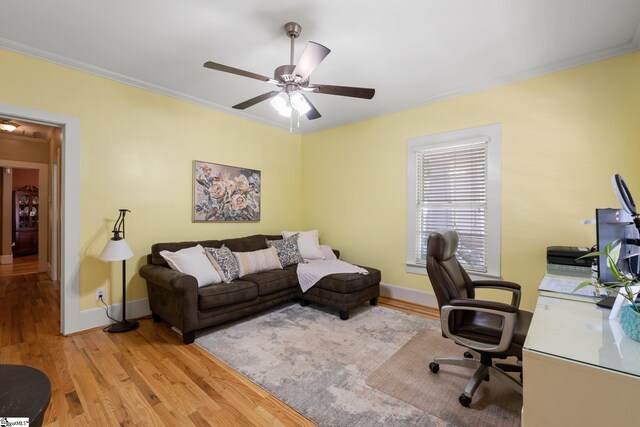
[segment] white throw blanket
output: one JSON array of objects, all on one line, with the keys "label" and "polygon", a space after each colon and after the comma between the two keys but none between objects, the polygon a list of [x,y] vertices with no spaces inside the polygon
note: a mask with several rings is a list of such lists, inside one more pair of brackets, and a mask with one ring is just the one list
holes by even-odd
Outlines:
[{"label": "white throw blanket", "polygon": [[313,286],[324,277],[332,274],[343,273],[356,273],[365,275],[369,273],[367,270],[340,260],[310,260],[309,262],[298,264],[297,271],[298,281],[303,292],[305,292]]}]

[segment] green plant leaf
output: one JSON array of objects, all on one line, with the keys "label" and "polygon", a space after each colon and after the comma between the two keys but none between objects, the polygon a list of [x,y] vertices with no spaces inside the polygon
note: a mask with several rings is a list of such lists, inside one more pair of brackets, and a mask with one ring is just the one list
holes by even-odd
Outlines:
[{"label": "green plant leaf", "polygon": [[603,252],[597,251],[593,252],[591,252],[582,256],[579,257],[578,260],[590,257],[594,257],[602,255],[607,255]]},{"label": "green plant leaf", "polygon": [[584,281],[576,286],[574,290],[572,292],[574,293],[579,290],[587,286],[592,286],[597,287],[590,281]]}]

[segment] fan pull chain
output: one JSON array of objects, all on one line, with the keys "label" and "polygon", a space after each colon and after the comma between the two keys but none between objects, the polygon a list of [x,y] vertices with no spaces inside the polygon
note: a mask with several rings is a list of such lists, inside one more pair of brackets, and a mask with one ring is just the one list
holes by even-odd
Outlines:
[{"label": "fan pull chain", "polygon": [[289,116],[290,120],[290,133],[293,133],[292,125],[292,121],[293,119],[292,115]]}]

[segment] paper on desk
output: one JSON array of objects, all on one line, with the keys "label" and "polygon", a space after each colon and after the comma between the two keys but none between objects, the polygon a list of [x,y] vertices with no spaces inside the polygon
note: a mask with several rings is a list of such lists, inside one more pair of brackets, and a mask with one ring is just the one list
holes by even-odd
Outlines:
[{"label": "paper on desk", "polygon": [[576,295],[593,297],[596,296],[600,296],[600,290],[590,286],[584,287],[574,293],[573,290],[581,283],[587,279],[582,278],[561,277],[544,276],[538,290],[543,290],[553,292]]}]

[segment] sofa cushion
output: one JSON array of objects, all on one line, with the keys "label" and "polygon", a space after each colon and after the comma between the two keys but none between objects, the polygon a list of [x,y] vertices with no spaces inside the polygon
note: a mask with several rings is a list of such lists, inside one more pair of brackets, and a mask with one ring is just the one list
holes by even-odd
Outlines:
[{"label": "sofa cushion", "polygon": [[339,293],[349,293],[358,291],[379,283],[381,278],[381,274],[379,270],[363,266],[369,273],[368,275],[364,275],[355,273],[344,273],[334,274],[324,277],[313,286],[323,289]]},{"label": "sofa cushion", "polygon": [[324,255],[320,249],[319,240],[319,234],[318,230],[311,230],[302,232],[296,231],[282,231],[283,238],[287,238],[292,236],[298,234],[297,244],[300,252],[305,261],[313,259],[324,259]]},{"label": "sofa cushion", "polygon": [[267,245],[276,249],[282,267],[287,267],[287,266],[304,262],[299,250],[297,242],[299,234],[295,234],[289,237],[277,240],[266,240]]},{"label": "sofa cushion", "polygon": [[209,247],[205,248],[206,254],[217,272],[225,283],[229,283],[239,277],[239,268],[237,260],[230,249],[223,245],[221,248],[211,248]]},{"label": "sofa cushion", "polygon": [[275,270],[282,269],[282,266],[278,257],[278,254],[275,248],[271,247],[270,248],[251,252],[233,252],[239,268],[239,276],[243,277],[250,274]]},{"label": "sofa cushion", "polygon": [[199,310],[203,310],[252,300],[258,297],[258,289],[257,284],[245,281],[237,280],[230,283],[215,284],[200,288],[198,291],[199,296],[198,301]]},{"label": "sofa cushion", "polygon": [[179,250],[175,252],[164,250],[159,253],[167,262],[172,270],[188,274],[196,278],[199,288],[207,285],[221,283],[222,279],[214,267],[205,253],[204,249],[200,244],[196,246]]},{"label": "sofa cushion", "polygon": [[297,276],[295,270],[287,269],[282,270],[275,270],[247,275],[242,278],[242,280],[253,282],[258,285],[258,295],[268,295],[284,289],[298,286]]},{"label": "sofa cushion", "polygon": [[[265,235],[253,235],[251,236],[222,240],[219,242],[223,245],[227,247],[234,252],[250,252],[265,249],[267,248]],[[202,245],[206,247],[206,245]]]},{"label": "sofa cushion", "polygon": [[193,247],[199,244],[205,247],[220,247],[221,243],[216,240],[207,240],[203,241],[189,241],[179,242],[157,243],[152,245],[151,250],[151,257],[150,262],[151,264],[169,267],[169,265],[166,261],[159,253],[162,251],[176,252],[180,250]]}]

